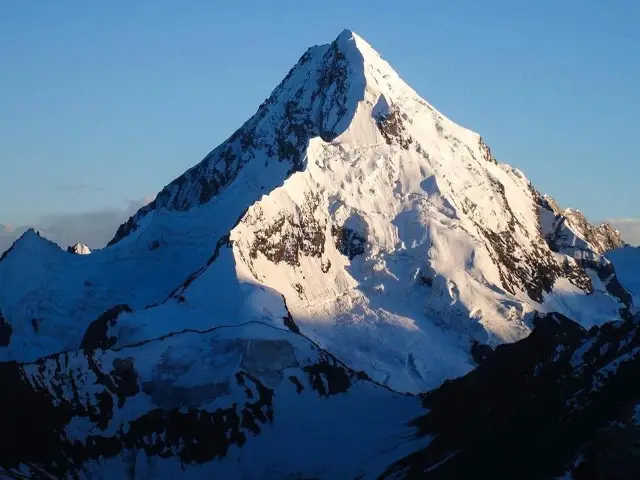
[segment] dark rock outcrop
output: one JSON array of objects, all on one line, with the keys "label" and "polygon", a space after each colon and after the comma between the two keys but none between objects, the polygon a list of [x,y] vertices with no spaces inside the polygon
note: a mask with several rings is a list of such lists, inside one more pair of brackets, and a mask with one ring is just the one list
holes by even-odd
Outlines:
[{"label": "dark rock outcrop", "polygon": [[332,235],[334,239],[335,245],[339,252],[348,257],[350,261],[357,256],[361,255],[365,252],[366,240],[361,234],[350,228],[345,226],[340,227],[333,225],[331,231]]},{"label": "dark rock outcrop", "polygon": [[95,320],[90,323],[86,330],[83,338],[80,344],[80,348],[89,351],[100,349],[105,350],[114,346],[117,342],[117,338],[113,336],[109,336],[109,327],[113,327],[116,324],[118,316],[123,312],[131,313],[132,309],[127,305],[116,305],[102,314]]},{"label": "dark rock outcrop", "polygon": [[9,345],[11,341],[11,337],[13,332],[13,328],[9,322],[4,318],[0,310],[0,347],[5,347]]},{"label": "dark rock outcrop", "polygon": [[[501,478],[542,479],[559,477],[570,471],[578,479],[615,478],[634,478],[638,468],[636,443],[632,441],[614,455],[593,447],[606,441],[608,431],[620,423],[628,427],[624,434],[636,439],[637,427],[633,426],[634,405],[640,403],[640,385],[636,380],[640,374],[640,317],[585,330],[567,318],[556,313],[534,318],[535,328],[529,337],[513,344],[497,346],[494,354],[475,370],[464,377],[446,382],[439,388],[423,396],[423,403],[430,413],[413,421],[418,436],[432,436],[433,440],[425,449],[416,452],[389,468],[382,478]],[[623,463],[615,464],[611,458],[624,458]]]},{"label": "dark rock outcrop", "polygon": [[475,362],[480,365],[486,362],[491,359],[494,354],[494,350],[490,345],[482,344],[477,341],[473,341],[471,348],[471,354]]}]

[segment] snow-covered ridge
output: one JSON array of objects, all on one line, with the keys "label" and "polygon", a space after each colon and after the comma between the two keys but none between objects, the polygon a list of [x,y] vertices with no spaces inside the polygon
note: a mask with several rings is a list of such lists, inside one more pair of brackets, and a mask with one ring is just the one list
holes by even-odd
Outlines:
[{"label": "snow-covered ridge", "polygon": [[[557,212],[541,207],[540,195],[519,169],[497,162],[481,136],[450,121],[419,96],[363,39],[346,29],[333,43],[309,48],[256,114],[205,159],[165,187],[152,202],[120,227],[109,247],[80,258],[49,248],[43,238],[19,242],[0,264],[0,282],[20,286],[0,290],[0,309],[13,332],[8,346],[0,351],[0,359],[32,360],[40,356],[78,348],[88,325],[117,304],[130,308],[114,326],[121,346],[189,328],[205,329],[221,324],[236,325],[250,319],[285,329],[290,319],[307,336],[352,367],[393,388],[414,393],[436,386],[446,379],[465,374],[475,366],[470,350],[474,342],[496,344],[522,339],[530,332],[532,311],[561,311],[588,327],[618,318],[629,301],[615,285],[615,272],[600,259],[605,243],[595,245],[589,263],[549,244],[547,210],[556,222]],[[592,246],[584,228],[573,232],[578,239]]]},{"label": "snow-covered ridge", "polygon": [[0,477],[11,478],[164,478],[293,478],[303,472],[306,478],[323,475],[333,478],[376,478],[385,466],[427,443],[422,439],[407,439],[413,432],[406,422],[423,412],[418,398],[399,394],[370,382],[365,376],[352,371],[299,335],[252,322],[240,326],[179,333],[128,347],[105,349],[86,343],[82,349],[55,355],[28,364],[0,363],[4,389],[13,393],[0,398],[0,417],[5,431],[0,437]]},{"label": "snow-covered ridge", "polygon": [[362,74],[363,59],[351,32],[345,30],[332,44],[310,47],[253,116],[226,141],[211,152],[198,164],[166,186],[150,204],[143,208],[119,229],[111,243],[115,243],[137,227],[140,219],[150,211],[161,208],[172,210],[186,210],[209,201],[234,180],[247,163],[264,159],[265,163],[287,161],[290,171],[301,169],[305,162],[304,153],[310,138],[317,136],[329,141],[348,126],[354,107],[360,99],[364,85]]}]

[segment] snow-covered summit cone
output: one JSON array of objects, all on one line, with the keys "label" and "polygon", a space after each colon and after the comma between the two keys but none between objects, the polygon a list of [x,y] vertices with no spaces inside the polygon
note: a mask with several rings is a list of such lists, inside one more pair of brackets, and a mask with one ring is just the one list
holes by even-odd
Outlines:
[{"label": "snow-covered summit cone", "polygon": [[67,248],[67,252],[76,254],[77,255],[87,255],[91,253],[91,251],[87,245],[80,243],[76,243],[76,244]]},{"label": "snow-covered summit cone", "polygon": [[[618,318],[618,310],[626,306],[608,293],[605,281],[562,249],[550,248],[541,224],[540,195],[518,169],[497,162],[481,136],[448,120],[410,88],[367,42],[347,29],[330,44],[310,48],[253,117],[204,160],[164,188],[154,203],[144,208],[119,229],[113,244],[135,231],[146,216],[157,209],[184,211],[209,202],[224,202],[220,194],[232,184],[243,183],[247,192],[244,201],[247,208],[229,234],[238,273],[282,293],[292,314],[304,332],[377,379],[401,389],[418,390],[465,372],[473,366],[468,353],[472,341],[495,343],[520,339],[530,331],[526,313],[535,309],[568,312],[587,326]],[[581,224],[571,232],[591,238],[593,230]],[[607,247],[599,241],[593,249],[596,260]]]},{"label": "snow-covered summit cone", "polygon": [[[140,341],[198,325],[200,329],[254,319],[281,328],[297,329],[356,369],[398,390],[421,391],[473,369],[472,342],[496,344],[520,339],[531,331],[528,313],[534,310],[564,312],[587,326],[618,318],[624,303],[609,293],[612,273],[549,247],[541,223],[540,195],[518,169],[497,162],[480,135],[453,123],[425,101],[362,38],[345,29],[333,43],[309,48],[252,118],[198,164],[165,187],[153,201],[120,227],[109,247],[80,260],[64,254],[37,264],[27,277],[19,268],[24,257],[17,251],[10,262],[0,265],[0,282],[20,275],[19,290],[0,291],[0,307],[15,330],[6,359],[32,352],[78,347],[88,324],[114,305],[127,305],[134,311],[123,320],[117,337],[121,343]],[[33,317],[42,325],[36,333],[30,324]]]}]

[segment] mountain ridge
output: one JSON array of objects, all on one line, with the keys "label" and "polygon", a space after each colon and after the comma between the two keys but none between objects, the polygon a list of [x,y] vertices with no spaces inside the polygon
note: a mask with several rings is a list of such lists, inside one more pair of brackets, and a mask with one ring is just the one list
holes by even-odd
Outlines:
[{"label": "mountain ridge", "polygon": [[[497,161],[480,135],[455,124],[427,103],[360,37],[346,29],[332,43],[309,48],[252,118],[200,162],[164,188],[157,197],[119,228],[110,247],[78,261],[78,269],[114,270],[115,261],[121,280],[98,281],[87,272],[77,274],[78,296],[92,295],[90,285],[107,289],[85,316],[95,318],[114,304],[129,304],[134,311],[168,302],[188,303],[191,293],[220,269],[214,263],[226,262],[224,276],[235,278],[239,289],[268,287],[275,298],[282,298],[296,324],[314,341],[381,381],[406,391],[419,391],[471,370],[474,364],[469,350],[474,342],[496,344],[523,338],[531,328],[529,318],[534,310],[560,310],[588,326],[619,318],[619,311],[633,307],[620,286],[609,289],[610,266],[600,266],[603,250],[616,243],[575,215],[570,221],[533,187],[519,170]],[[137,301],[125,287],[134,269],[145,268],[154,277],[159,257],[175,274],[163,274],[163,288],[148,288]],[[4,307],[7,318],[24,317],[14,335],[33,338],[29,321],[36,317],[41,327],[36,339],[52,321],[39,318],[37,300],[29,308]],[[576,247],[560,242],[571,235],[581,241],[580,252],[588,252],[587,258],[575,258]],[[177,247],[188,228],[190,248]],[[78,332],[66,349],[80,341],[82,329]],[[439,363],[447,373],[439,373],[430,366]],[[59,257],[61,270],[70,259]],[[590,307],[576,309],[578,299]],[[372,348],[377,352],[372,359],[365,352]],[[388,358],[381,364],[378,355]]]},{"label": "mountain ridge", "polygon": [[[491,430],[502,418],[480,411],[492,398],[478,402],[477,419],[468,437],[452,438],[430,423],[433,404],[444,416],[457,414],[447,408],[465,402],[448,392],[485,390],[506,369],[505,378],[524,387],[512,409],[527,405],[530,384],[536,399],[538,382],[517,373],[534,369],[537,359],[554,372],[559,338],[571,337],[566,352],[588,351],[604,367],[612,360],[635,361],[636,323],[634,298],[620,283],[613,263],[603,255],[622,241],[611,229],[591,226],[577,211],[560,209],[551,198],[540,194],[519,169],[497,161],[480,135],[452,122],[426,102],[360,37],[346,29],[332,43],[311,47],[246,123],[200,162],[172,182],[118,230],[109,246],[86,255],[72,255],[30,230],[0,260],[0,330],[0,369],[10,395],[1,398],[0,413],[18,438],[4,437],[0,466],[13,473],[43,469],[57,476],[154,477],[243,474],[248,478],[297,478],[376,478],[386,473],[419,474],[450,456],[449,447],[464,447],[473,460],[486,425]],[[565,388],[553,391],[560,403],[575,392]],[[591,370],[575,384],[591,381]]]}]

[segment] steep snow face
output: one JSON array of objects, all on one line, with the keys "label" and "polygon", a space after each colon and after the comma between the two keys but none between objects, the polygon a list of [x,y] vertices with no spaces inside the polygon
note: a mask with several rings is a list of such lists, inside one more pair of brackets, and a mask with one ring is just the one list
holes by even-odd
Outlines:
[{"label": "steep snow face", "polygon": [[574,259],[551,251],[542,234],[536,191],[519,170],[496,162],[480,136],[451,122],[421,99],[370,46],[355,34],[343,33],[335,43],[345,55],[363,59],[360,85],[364,89],[348,128],[330,142],[316,137],[309,142],[304,169],[291,175],[282,185],[251,206],[231,235],[235,257],[255,280],[282,293],[297,324],[306,333],[357,368],[366,370],[376,379],[398,389],[413,391],[434,387],[444,379],[466,373],[472,366],[468,352],[472,340],[494,344],[518,340],[530,332],[526,314],[534,309],[562,311],[590,327],[618,317],[623,304]]},{"label": "steep snow face", "polygon": [[[298,329],[353,367],[398,390],[416,392],[437,386],[445,379],[463,375],[475,366],[471,353],[472,342],[496,344],[520,339],[530,333],[529,313],[535,310],[564,312],[588,327],[618,318],[626,299],[611,293],[613,269],[600,267],[598,253],[589,265],[557,248],[552,251],[545,238],[547,229],[538,193],[519,170],[497,162],[479,135],[448,120],[413,91],[365,41],[347,29],[331,44],[311,47],[248,122],[198,164],[164,188],[155,199],[119,229],[109,247],[85,256],[71,256],[37,236],[22,238],[0,263],[0,307],[10,339],[0,351],[0,359],[34,360],[40,356],[78,348],[93,322],[112,332],[105,341],[123,346],[189,328],[205,329],[222,325],[238,325],[249,319],[280,328]],[[127,305],[116,321],[106,320],[103,314],[116,305]]]}]

